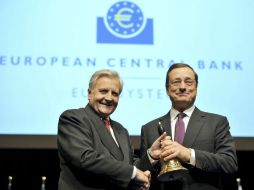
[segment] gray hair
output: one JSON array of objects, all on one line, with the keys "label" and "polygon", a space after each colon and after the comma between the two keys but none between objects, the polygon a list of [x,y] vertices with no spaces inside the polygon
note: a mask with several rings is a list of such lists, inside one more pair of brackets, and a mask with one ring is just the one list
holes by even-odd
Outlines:
[{"label": "gray hair", "polygon": [[103,70],[99,70],[94,73],[90,79],[89,84],[89,89],[93,89],[98,79],[102,77],[107,77],[113,79],[118,79],[120,83],[120,89],[119,94],[121,94],[123,87],[123,82],[120,76],[116,71],[108,69],[101,69]]}]

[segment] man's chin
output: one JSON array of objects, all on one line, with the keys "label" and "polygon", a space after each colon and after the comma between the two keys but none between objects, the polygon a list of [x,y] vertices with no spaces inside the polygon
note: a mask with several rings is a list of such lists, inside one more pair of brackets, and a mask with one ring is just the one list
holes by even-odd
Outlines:
[{"label": "man's chin", "polygon": [[110,109],[104,110],[106,109],[101,109],[103,110],[100,110],[101,115],[103,115],[108,116],[114,112],[114,110],[112,109],[108,110]]},{"label": "man's chin", "polygon": [[176,101],[175,104],[177,108],[183,110],[187,109],[193,105],[193,102],[192,102],[185,100],[178,100],[180,101]]}]

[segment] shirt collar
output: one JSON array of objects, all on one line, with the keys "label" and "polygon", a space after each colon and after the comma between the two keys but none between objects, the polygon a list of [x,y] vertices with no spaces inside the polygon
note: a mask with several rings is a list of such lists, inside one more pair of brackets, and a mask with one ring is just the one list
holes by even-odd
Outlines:
[{"label": "shirt collar", "polygon": [[[185,116],[191,117],[192,114],[195,108],[195,105],[192,105],[191,107],[185,110],[184,109],[184,113],[187,115]],[[171,119],[175,119],[180,112],[172,107],[170,111],[170,113]]]}]

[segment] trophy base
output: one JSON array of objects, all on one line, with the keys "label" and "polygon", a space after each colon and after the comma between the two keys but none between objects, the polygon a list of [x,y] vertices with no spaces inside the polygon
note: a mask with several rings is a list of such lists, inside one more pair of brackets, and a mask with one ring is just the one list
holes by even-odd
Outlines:
[{"label": "trophy base", "polygon": [[179,180],[185,176],[187,173],[188,175],[188,170],[186,168],[182,168],[182,169],[175,170],[164,173],[158,176],[158,181],[162,182],[166,182],[171,181]]}]

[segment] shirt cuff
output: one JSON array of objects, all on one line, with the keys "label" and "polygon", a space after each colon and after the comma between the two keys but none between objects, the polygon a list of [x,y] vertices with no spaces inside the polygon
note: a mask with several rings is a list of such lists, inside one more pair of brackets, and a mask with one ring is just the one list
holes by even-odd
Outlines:
[{"label": "shirt cuff", "polygon": [[150,149],[147,149],[147,153],[150,163],[153,164],[157,163],[159,160],[160,159],[156,159],[152,157],[150,153]]},{"label": "shirt cuff", "polygon": [[132,174],[131,179],[134,179],[136,175],[137,171],[137,170],[136,166],[133,166],[133,170]]},{"label": "shirt cuff", "polygon": [[190,165],[195,166],[196,163],[195,158],[195,150],[193,149],[189,149],[191,150],[191,154],[189,162]]}]

